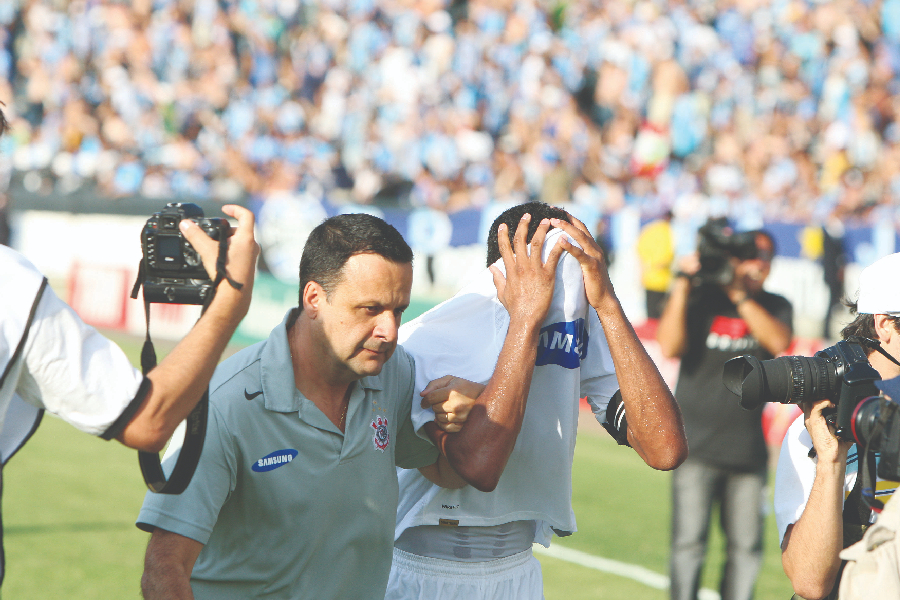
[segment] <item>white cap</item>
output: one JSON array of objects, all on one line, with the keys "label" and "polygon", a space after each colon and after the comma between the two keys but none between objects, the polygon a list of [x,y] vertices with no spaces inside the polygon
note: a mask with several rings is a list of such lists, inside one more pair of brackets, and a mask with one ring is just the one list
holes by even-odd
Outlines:
[{"label": "white cap", "polygon": [[865,268],[860,275],[860,288],[857,306],[858,314],[883,314],[900,315],[900,253],[895,253],[882,258]]}]

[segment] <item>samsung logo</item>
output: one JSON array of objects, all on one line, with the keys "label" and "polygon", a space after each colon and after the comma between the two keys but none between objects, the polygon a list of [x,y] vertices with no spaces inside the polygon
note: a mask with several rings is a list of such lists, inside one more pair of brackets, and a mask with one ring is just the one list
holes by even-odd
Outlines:
[{"label": "samsung logo", "polygon": [[298,451],[293,449],[279,450],[257,460],[252,466],[252,470],[256,472],[264,472],[273,470],[289,463],[298,455]]},{"label": "samsung logo", "polygon": [[537,357],[535,365],[540,366],[554,364],[570,369],[578,368],[582,359],[586,358],[587,350],[588,335],[584,319],[579,319],[575,321],[555,323],[541,329],[538,345]]}]

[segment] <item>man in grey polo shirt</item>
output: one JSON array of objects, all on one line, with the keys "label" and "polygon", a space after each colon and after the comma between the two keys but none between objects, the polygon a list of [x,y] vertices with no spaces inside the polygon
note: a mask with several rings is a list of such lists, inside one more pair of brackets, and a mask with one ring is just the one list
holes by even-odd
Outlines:
[{"label": "man in grey polo shirt", "polygon": [[499,297],[510,314],[509,330],[492,378],[478,397],[468,401],[456,391],[470,388],[447,377],[424,391],[424,402],[435,405],[439,423],[424,428],[431,441],[416,436],[409,418],[415,381],[413,361],[397,344],[397,329],[410,297],[412,252],[394,228],[373,216],[357,214],[329,218],[310,234],[300,264],[301,301],[267,339],[222,362],[211,384],[209,430],[199,465],[189,488],[180,496],[147,495],[137,525],[151,533],[142,585],[145,598],[274,598],[359,599],[383,597],[390,567],[398,488],[394,466],[423,467],[429,479],[446,486],[470,485],[488,492],[496,486],[521,426],[536,353],[539,329],[549,307],[561,245],[542,263],[540,251],[550,223],[543,221],[528,248],[525,239],[530,216],[523,217],[511,246],[504,225],[500,237],[506,275],[493,271]]}]

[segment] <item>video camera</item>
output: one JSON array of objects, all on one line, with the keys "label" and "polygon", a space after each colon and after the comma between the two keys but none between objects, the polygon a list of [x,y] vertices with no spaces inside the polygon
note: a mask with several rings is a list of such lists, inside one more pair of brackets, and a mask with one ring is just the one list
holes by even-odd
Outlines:
[{"label": "video camera", "polygon": [[192,219],[214,240],[226,239],[230,234],[231,226],[227,220],[222,218],[204,218],[202,209],[198,205],[190,203],[168,203],[161,211],[153,214],[146,223],[141,234],[144,273],[143,290],[145,301],[152,303],[190,304],[204,304],[216,290],[198,254],[181,233],[179,225],[183,219]]},{"label": "video camera", "polygon": [[728,285],[733,279],[733,268],[730,259],[749,260],[757,258],[758,254],[756,243],[756,232],[733,232],[725,219],[710,219],[706,224],[698,229],[698,250],[700,266],[699,270],[693,275],[692,280],[693,285],[697,286],[705,284]]},{"label": "video camera", "polygon": [[869,363],[864,346],[880,349],[878,342],[864,338],[850,338],[818,352],[813,357],[787,356],[762,361],[750,355],[733,358],[724,364],[723,384],[738,397],[743,408],[753,410],[765,402],[792,403],[829,399],[837,406],[826,413],[826,420],[834,427],[837,438],[856,442],[860,451],[880,452],[877,475],[883,479],[895,481],[900,480],[900,405],[879,392],[881,376]]}]

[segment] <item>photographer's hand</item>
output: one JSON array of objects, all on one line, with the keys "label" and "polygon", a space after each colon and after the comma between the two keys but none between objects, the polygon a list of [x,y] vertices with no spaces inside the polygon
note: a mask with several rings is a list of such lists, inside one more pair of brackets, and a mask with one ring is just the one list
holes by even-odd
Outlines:
[{"label": "photographer's hand", "polygon": [[[249,305],[259,248],[254,238],[255,217],[250,210],[236,205],[223,205],[222,212],[238,220],[238,227],[232,228],[230,237],[227,243],[228,247],[225,269],[225,274],[233,280],[243,285],[242,289],[238,290],[227,284],[218,286],[214,303],[223,292],[234,305],[229,308],[239,314],[238,321],[246,315]],[[219,242],[213,239],[191,219],[183,219],[180,223],[181,232],[198,253],[209,276],[214,281],[217,276],[217,263],[219,251]],[[227,287],[232,292],[225,292]]]},{"label": "photographer's hand", "polygon": [[817,457],[817,462],[824,462],[830,464],[846,464],[847,455],[853,442],[840,439],[836,436],[833,428],[825,418],[823,411],[834,408],[834,404],[828,399],[811,402],[806,402],[799,404],[804,413],[804,423],[810,435]]},{"label": "photographer's hand", "polygon": [[[228,241],[226,271],[231,278],[242,284],[241,289],[235,289],[225,279],[219,285],[215,296],[209,306],[188,334],[147,376],[150,388],[143,402],[117,439],[129,447],[157,453],[172,435],[178,424],[185,419],[202,396],[207,387],[221,355],[238,325],[249,309],[259,248],[254,238],[254,217],[251,211],[235,205],[227,205],[222,208],[224,213],[237,219],[238,225]],[[182,233],[200,255],[206,268],[214,279],[219,244],[192,221],[183,221]]]},{"label": "photographer's hand", "polygon": [[834,404],[829,400],[801,403],[804,414],[805,423],[817,454],[816,463],[816,473],[807,503],[799,519],[787,528],[782,544],[782,562],[784,570],[797,594],[806,598],[821,598],[828,594],[833,586],[840,566],[839,554],[843,545],[843,530],[842,515],[847,454],[852,443],[838,439],[822,413]]}]

